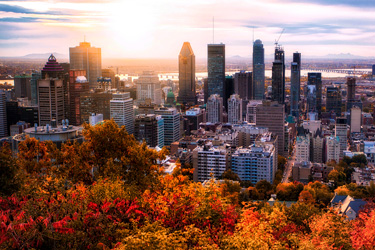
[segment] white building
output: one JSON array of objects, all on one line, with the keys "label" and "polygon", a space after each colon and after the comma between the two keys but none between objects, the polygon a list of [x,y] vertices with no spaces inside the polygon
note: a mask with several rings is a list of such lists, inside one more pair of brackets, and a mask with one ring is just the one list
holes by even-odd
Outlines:
[{"label": "white building", "polygon": [[327,136],[326,139],[326,162],[328,162],[332,160],[335,160],[337,164],[338,163],[340,158],[340,141],[339,137],[331,136]]},{"label": "white building", "polygon": [[174,142],[179,140],[180,138],[180,116],[176,109],[174,108],[161,108],[157,110],[155,110],[155,115],[160,115],[163,121],[164,125],[164,145],[169,146]]},{"label": "white building", "polygon": [[162,91],[161,86],[158,75],[151,71],[144,71],[137,81],[137,102],[140,103],[144,103],[147,99],[151,99],[151,102],[156,104],[158,105],[162,104]]},{"label": "white building", "polygon": [[308,162],[310,159],[310,140],[309,136],[297,136],[296,143],[296,162]]},{"label": "white building", "polygon": [[351,133],[357,133],[361,132],[361,128],[362,114],[361,109],[358,107],[355,106],[350,109],[350,125]]},{"label": "white building", "polygon": [[375,164],[375,142],[373,141],[364,141],[364,152],[369,163],[374,164]]},{"label": "white building", "polygon": [[222,97],[219,96],[221,95],[214,94],[210,96],[207,101],[207,122],[215,123],[224,121],[223,120],[223,101]]},{"label": "white building", "polygon": [[340,142],[340,159],[344,158],[343,157],[343,151],[347,150],[347,132],[348,128],[347,123],[347,119],[345,118],[338,118],[336,119],[335,132],[335,136],[339,138]]},{"label": "white building", "polygon": [[228,100],[228,122],[232,124],[234,124],[238,123],[242,121],[242,100],[239,95],[235,94],[232,94]]},{"label": "white building", "polygon": [[276,161],[277,157],[275,153],[275,147],[270,144],[265,144],[257,146],[254,145],[248,148],[240,148],[236,150],[234,154],[232,154],[232,162],[231,167],[232,171],[236,173],[242,181],[250,181],[254,184],[261,180],[266,180],[272,183],[274,179],[277,168],[277,163]]},{"label": "white building", "polygon": [[92,126],[94,126],[100,122],[101,122],[105,119],[103,119],[103,114],[98,114],[92,113],[92,114],[89,118],[89,124]]},{"label": "white building", "polygon": [[8,135],[7,127],[7,123],[6,106],[6,94],[4,90],[0,90],[0,138],[5,137]]},{"label": "white building", "polygon": [[219,179],[223,173],[227,168],[228,160],[228,156],[226,150],[212,147],[211,148],[208,144],[203,147],[198,147],[194,149],[193,154],[194,179],[194,181],[204,182],[204,181],[212,178],[211,176],[212,174],[214,178]]},{"label": "white building", "polygon": [[319,120],[304,120],[302,125],[304,129],[308,130],[313,134],[315,134],[318,129],[321,129],[321,121]]},{"label": "white building", "polygon": [[262,100],[252,100],[250,101],[249,101],[246,107],[246,120],[250,123],[255,123],[256,121],[256,107],[261,104],[262,104]]},{"label": "white building", "polygon": [[124,126],[125,126],[126,130],[129,134],[133,134],[134,132],[134,119],[133,100],[134,99],[130,98],[130,95],[130,92],[120,93],[113,94],[112,99],[110,102],[110,116],[112,120],[112,117],[119,127]]}]

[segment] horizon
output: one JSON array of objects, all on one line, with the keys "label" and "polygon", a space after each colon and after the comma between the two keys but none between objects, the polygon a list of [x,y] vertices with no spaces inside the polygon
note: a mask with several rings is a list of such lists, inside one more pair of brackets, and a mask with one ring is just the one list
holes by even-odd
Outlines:
[{"label": "horizon", "polygon": [[[114,0],[100,1],[53,1],[37,0],[33,1],[0,1],[1,21],[0,54],[4,57],[17,57],[37,53],[46,53],[46,50],[68,55],[69,47],[74,47],[85,39],[94,47],[101,47],[103,58],[158,59],[169,59],[176,58],[184,41],[189,41],[197,58],[207,58],[207,43],[225,43],[227,57],[239,56],[244,57],[252,57],[252,40],[261,39],[264,45],[266,55],[272,54],[275,40],[280,39],[279,44],[283,46],[288,57],[295,51],[300,51],[305,58],[325,56],[329,54],[349,54],[360,57],[375,57],[373,50],[375,42],[375,31],[373,11],[375,10],[375,3],[363,0],[359,1],[290,0],[286,1],[268,0],[262,2],[237,0],[230,3],[220,0],[193,1],[186,3],[164,0],[156,2],[146,0],[131,2]],[[214,39],[213,36],[213,16],[214,20]]]}]

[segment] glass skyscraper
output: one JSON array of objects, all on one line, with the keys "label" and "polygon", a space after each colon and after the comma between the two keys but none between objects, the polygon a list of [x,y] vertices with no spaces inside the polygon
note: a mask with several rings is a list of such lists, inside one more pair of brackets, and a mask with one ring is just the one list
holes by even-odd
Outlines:
[{"label": "glass skyscraper", "polygon": [[208,44],[208,59],[207,63],[208,75],[208,96],[215,94],[221,95],[220,96],[225,98],[225,91],[224,87],[225,77],[225,44]]},{"label": "glass skyscraper", "polygon": [[195,104],[196,100],[195,73],[195,56],[193,51],[189,42],[184,42],[181,50],[179,56],[179,89],[178,102],[186,104]]},{"label": "glass skyscraper", "polygon": [[265,90],[264,91],[265,81],[265,73],[264,54],[264,50],[263,46],[262,41],[258,39],[254,42],[253,47],[253,98],[257,100],[261,100],[263,99]]},{"label": "glass skyscraper", "polygon": [[300,90],[300,79],[301,59],[301,53],[295,52],[297,53],[293,53],[293,61],[291,64],[291,92],[290,90],[291,96],[291,115],[297,118],[298,120],[299,116],[299,110]]},{"label": "glass skyscraper", "polygon": [[321,73],[315,72],[309,72],[308,75],[308,81],[307,85],[313,85],[315,86],[316,94],[316,111],[318,114],[320,119],[321,114],[322,102],[322,84]]},{"label": "glass skyscraper", "polygon": [[272,68],[272,100],[276,101],[280,104],[284,104],[285,102],[285,64],[284,51],[282,47],[280,46],[276,46],[275,51],[275,56]]}]

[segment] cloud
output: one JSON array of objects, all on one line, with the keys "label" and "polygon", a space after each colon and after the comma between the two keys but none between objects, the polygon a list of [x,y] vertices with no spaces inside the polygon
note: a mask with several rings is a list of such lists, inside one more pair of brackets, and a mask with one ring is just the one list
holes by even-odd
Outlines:
[{"label": "cloud", "polygon": [[53,11],[43,12],[37,11],[27,8],[21,7],[21,6],[5,4],[0,4],[0,11],[5,12],[9,12],[23,14],[43,14],[58,15],[62,14],[61,12],[57,11]]},{"label": "cloud", "polygon": [[302,3],[310,3],[324,5],[344,5],[353,7],[357,7],[361,8],[366,7],[375,8],[375,1],[371,0],[291,0],[291,2]]}]

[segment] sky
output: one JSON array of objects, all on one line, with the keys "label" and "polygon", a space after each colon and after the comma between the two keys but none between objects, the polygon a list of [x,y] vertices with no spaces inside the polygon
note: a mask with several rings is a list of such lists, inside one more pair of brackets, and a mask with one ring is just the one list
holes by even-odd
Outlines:
[{"label": "sky", "polygon": [[189,41],[197,58],[207,58],[207,43],[225,43],[227,56],[251,57],[253,38],[262,40],[267,55],[273,53],[274,43],[280,37],[279,44],[283,46],[287,56],[291,56],[294,51],[300,51],[304,57],[321,56],[332,54],[349,53],[360,56],[375,57],[375,0],[369,0],[165,0],[53,0],[13,1],[0,1],[0,56],[22,56],[27,54],[56,52],[69,55],[69,47],[77,46],[84,38],[94,46],[102,48],[102,56],[106,58],[176,58],[184,41]]}]

